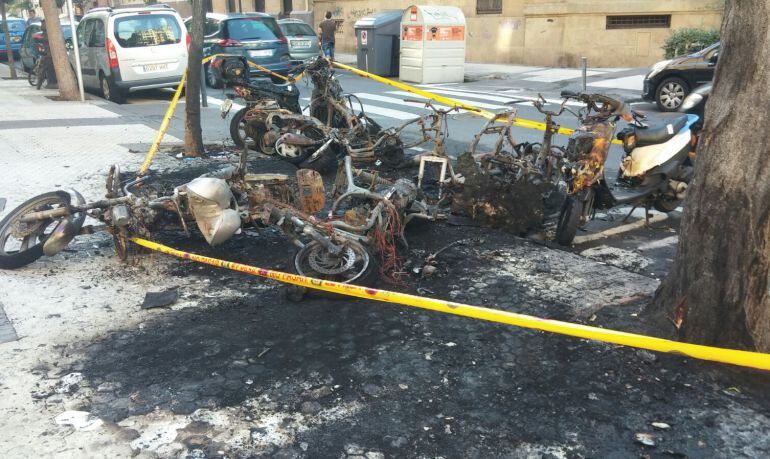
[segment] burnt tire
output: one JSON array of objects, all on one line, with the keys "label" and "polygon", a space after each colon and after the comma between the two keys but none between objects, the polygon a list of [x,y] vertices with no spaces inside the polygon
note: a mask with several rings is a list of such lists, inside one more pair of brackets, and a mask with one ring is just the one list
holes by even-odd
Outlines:
[{"label": "burnt tire", "polygon": [[[373,286],[376,281],[378,271],[376,258],[366,247],[356,241],[350,241],[347,243],[356,248],[356,250],[366,254],[367,262],[355,272],[355,276],[346,280],[338,276],[320,275],[316,272],[308,272],[306,262],[308,254],[317,249],[321,249],[321,244],[315,241],[311,241],[302,248],[295,251],[291,254],[289,262],[290,270],[292,273],[323,280],[331,280],[344,283],[348,283],[360,286],[369,287]],[[297,301],[304,296],[312,296],[333,299],[343,299],[347,296],[321,290],[309,289],[304,287],[288,286],[286,291],[288,300]]]},{"label": "burnt tire", "polygon": [[[246,138],[244,125],[241,124],[245,124],[244,117],[248,110],[248,107],[244,107],[237,111],[232,117],[229,128],[231,137],[232,140],[237,147],[242,148],[246,145],[248,139]],[[253,138],[248,144],[248,148],[252,150],[256,150],[256,142]]]},{"label": "burnt tire", "polygon": [[563,202],[559,217],[556,233],[556,240],[560,245],[569,246],[574,239],[578,229],[583,211],[583,202],[572,196],[567,196]]},{"label": "burnt tire", "polygon": [[17,269],[30,264],[37,260],[43,256],[43,247],[46,237],[35,236],[35,244],[23,250],[6,253],[5,248],[7,241],[10,236],[11,228],[19,218],[28,213],[52,204],[70,205],[70,200],[66,193],[54,191],[42,194],[34,197],[26,201],[14,209],[4,217],[0,223],[0,269]]},{"label": "burnt tire", "polygon": [[671,198],[664,196],[658,196],[653,203],[653,208],[659,212],[668,213],[675,211],[681,204],[683,201],[675,198]]}]

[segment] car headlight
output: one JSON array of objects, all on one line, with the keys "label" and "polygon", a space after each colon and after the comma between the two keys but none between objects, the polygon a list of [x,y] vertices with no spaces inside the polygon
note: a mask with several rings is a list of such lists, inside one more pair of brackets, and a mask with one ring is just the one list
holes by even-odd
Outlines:
[{"label": "car headlight", "polygon": [[680,108],[681,111],[687,111],[693,108],[697,105],[703,100],[703,95],[696,93],[692,93],[686,97]]},{"label": "car headlight", "polygon": [[651,78],[662,71],[671,61],[672,60],[663,60],[665,61],[656,62],[658,63],[654,64],[650,72],[647,76],[647,78]]}]

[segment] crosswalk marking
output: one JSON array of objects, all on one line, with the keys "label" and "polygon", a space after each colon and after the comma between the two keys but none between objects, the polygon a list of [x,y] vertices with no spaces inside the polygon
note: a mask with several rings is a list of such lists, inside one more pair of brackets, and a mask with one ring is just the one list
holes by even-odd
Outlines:
[{"label": "crosswalk marking", "polygon": [[[392,104],[418,108],[425,109],[425,103],[419,102],[408,102],[401,98],[389,97],[376,94],[366,93],[355,93],[356,96],[362,99],[371,100],[388,103]],[[449,107],[435,103],[433,104],[438,108],[447,108]]]},{"label": "crosswalk marking", "polygon": [[[419,115],[412,113],[396,110],[374,105],[367,104],[363,104],[363,108],[366,114],[373,114],[382,116],[402,120],[410,120],[418,117]],[[311,98],[302,98],[301,100],[309,102]],[[357,112],[357,104],[353,104]]]},{"label": "crosswalk marking", "polygon": [[[510,106],[506,106],[493,104],[471,100],[453,97],[454,100],[461,103],[466,104],[480,108],[488,109],[493,110],[509,110],[512,108]],[[408,97],[415,98],[415,95],[406,91],[389,91],[390,94],[395,94]],[[441,93],[445,93],[448,91],[442,90],[435,90],[431,92]]]}]

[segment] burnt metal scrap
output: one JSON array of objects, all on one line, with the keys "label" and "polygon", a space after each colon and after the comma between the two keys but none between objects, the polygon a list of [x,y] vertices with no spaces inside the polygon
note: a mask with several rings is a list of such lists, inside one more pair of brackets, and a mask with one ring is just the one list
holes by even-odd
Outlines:
[{"label": "burnt metal scrap", "polygon": [[[454,195],[452,203],[452,212],[466,215],[488,226],[505,228],[517,234],[523,234],[541,227],[545,218],[547,200],[558,187],[561,150],[551,146],[550,138],[559,128],[552,123],[549,116],[543,144],[517,144],[510,132],[517,111],[512,110],[486,123],[482,130],[475,136],[469,150],[458,158],[457,169],[465,179],[461,190]],[[496,136],[493,150],[488,152],[477,151],[483,136]],[[506,119],[502,124],[496,119]]]}]

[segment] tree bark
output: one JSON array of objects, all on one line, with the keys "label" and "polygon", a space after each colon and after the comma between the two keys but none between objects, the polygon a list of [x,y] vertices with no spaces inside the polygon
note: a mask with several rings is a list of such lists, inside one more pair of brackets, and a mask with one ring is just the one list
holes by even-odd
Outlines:
[{"label": "tree bark", "polygon": [[[75,74],[69,62],[66,50],[64,38],[59,18],[59,11],[54,0],[41,0],[40,3],[43,9],[44,14],[47,37],[61,100],[76,101],[80,100],[78,87]],[[73,29],[73,40],[75,38]]]},{"label": "tree bark", "polygon": [[190,45],[188,51],[188,57],[187,76],[185,92],[186,105],[185,132],[185,156],[196,157],[204,155],[204,149],[202,137],[200,97],[202,47],[203,43],[203,29],[205,13],[202,0],[192,0],[192,20],[190,30]]},{"label": "tree bark", "polygon": [[5,0],[0,0],[0,15],[2,16],[3,30],[4,38],[6,46],[6,52],[7,60],[10,71],[10,75],[11,79],[16,79],[17,77],[14,58],[7,19],[7,6]]},{"label": "tree bark", "polygon": [[681,238],[672,269],[662,283],[648,310],[662,322],[674,323],[680,338],[687,341],[770,352],[770,196],[770,130],[767,125],[767,107],[770,101],[770,10],[767,0],[727,0],[722,27],[722,44],[712,92],[707,104],[705,126],[700,139],[694,178],[688,189],[681,227]]}]

